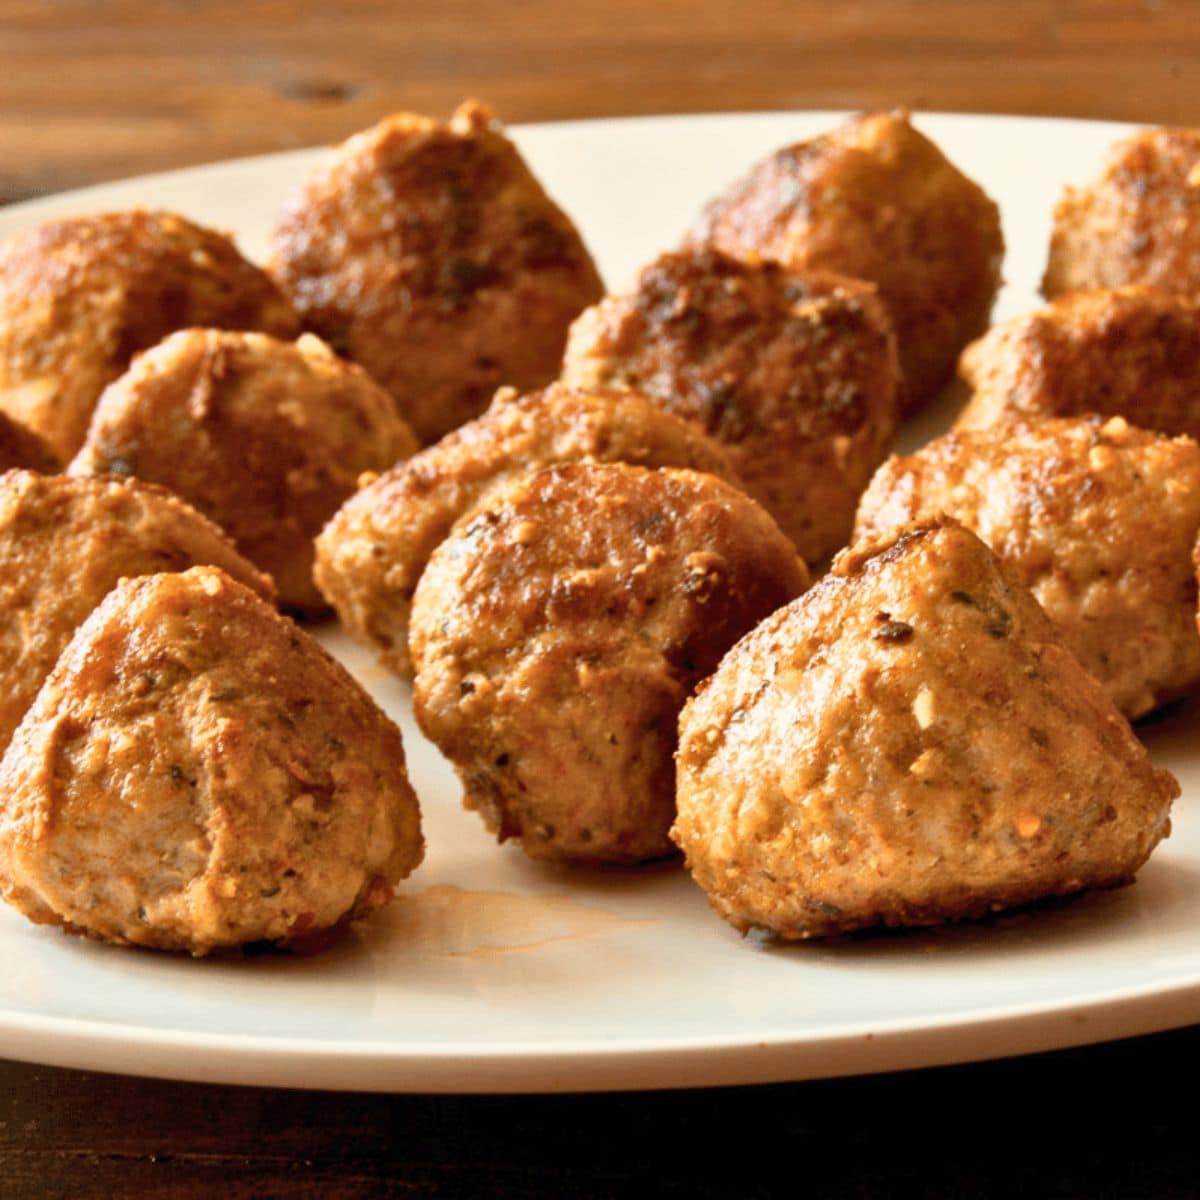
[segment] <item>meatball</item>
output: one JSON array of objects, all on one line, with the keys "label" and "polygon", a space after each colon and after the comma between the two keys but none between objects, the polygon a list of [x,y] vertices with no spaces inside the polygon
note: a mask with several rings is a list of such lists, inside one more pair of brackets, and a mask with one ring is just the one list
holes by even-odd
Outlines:
[{"label": "meatball", "polygon": [[14,469],[0,476],[0,677],[5,685],[0,694],[0,752],[76,629],[122,577],[177,571],[203,564],[218,566],[271,601],[275,599],[272,581],[243,559],[225,534],[186,503],[161,488],[128,479],[49,477]]},{"label": "meatball", "polygon": [[535,859],[628,863],[666,855],[674,804],[673,756],[678,713],[692,688],[741,634],[807,586],[805,566],[769,516],[743,493],[711,476],[680,469],[649,470],[622,464],[568,464],[524,477],[491,494],[486,505],[462,520],[431,557],[413,599],[411,648],[415,665],[414,710],[421,727],[453,763],[464,785],[466,807],[477,809],[501,841],[515,837]]},{"label": "meatball", "polygon": [[573,386],[626,385],[643,391],[669,410],[698,423],[726,448],[747,491],[767,509],[810,563],[839,549],[848,538],[858,497],[889,446],[897,421],[898,370],[895,345],[886,313],[868,285],[831,275],[794,273],[770,262],[742,262],[705,246],[661,256],[641,273],[632,294],[610,297],[580,317],[571,329],[562,378]]},{"label": "meatball", "polygon": [[417,801],[408,783],[400,733],[345,670],[302,631],[216,567],[124,580],[79,628],[22,722],[0,766],[0,891],[29,918],[112,942],[202,954],[251,942],[297,940],[364,914],[390,900],[394,885],[419,864],[423,850]]},{"label": "meatball", "polygon": [[905,457],[894,457],[881,467],[863,499],[858,516],[858,533],[869,538],[908,522],[948,513],[980,536],[1032,592],[1057,627],[1066,646],[1102,684],[1116,706],[1132,720],[1200,681],[1200,640],[1194,622],[1198,593],[1189,560],[1200,528],[1200,447],[1189,438],[1171,439],[1129,426],[1122,418],[1049,419],[1023,428],[952,432]]},{"label": "meatball", "polygon": [[1075,290],[1140,283],[1191,294],[1200,293],[1200,129],[1159,129],[1143,130],[1114,144],[1098,180],[1084,188],[1067,187],[1055,210],[1048,262],[1041,287],[1047,298]]},{"label": "meatball", "polygon": [[680,718],[677,841],[715,910],[742,931],[757,927],[793,940],[881,925],[923,925],[980,915],[1045,897],[1118,884],[1130,878],[1169,830],[1169,806],[1180,790],[1169,772],[1155,770],[1126,721],[1060,642],[1044,614],[1011,572],[974,535],[950,520],[904,527],[845,552],[811,592],[763,622],[732,649]]},{"label": "meatball", "polygon": [[998,325],[964,352],[959,371],[973,393],[958,420],[959,427],[979,427],[1019,419],[1096,413],[1122,416],[1139,426],[1172,434],[1200,435],[1200,299],[1138,286],[1063,295],[1041,309]]},{"label": "meatball", "polygon": [[83,441],[95,403],[106,385],[125,370],[133,356],[175,330],[196,325],[261,330],[287,338],[298,332],[297,316],[269,278],[242,256],[229,238],[170,213],[130,211],[49,221],[11,239],[0,250],[0,408],[44,438],[63,461],[71,457]]},{"label": "meatball", "polygon": [[595,267],[572,221],[552,202],[484,105],[470,101],[459,108],[448,125],[409,113],[395,114],[338,147],[313,174],[287,210],[275,232],[272,270],[308,325],[346,355],[362,364],[392,395],[423,441],[431,442],[482,411],[498,385],[535,388],[555,378],[570,320],[604,292]]},{"label": "meatball", "polygon": [[773,258],[795,268],[830,270],[875,283],[895,325],[905,383],[904,408],[911,413],[931,399],[950,378],[961,347],[985,329],[999,284],[1004,247],[998,208],[979,187],[955,168],[932,142],[911,127],[906,112],[862,114],[818,139],[780,149],[708,206],[690,237],[735,255]]},{"label": "meatball", "polygon": [[56,473],[61,467],[61,462],[41,437],[0,410],[0,472],[16,468],[26,468],[46,474]]},{"label": "meatball", "polygon": [[351,634],[376,652],[387,666],[406,677],[413,673],[407,643],[413,592],[428,559],[460,516],[480,502],[490,488],[542,467],[573,461],[621,461],[650,467],[667,466],[691,468],[736,481],[724,453],[704,433],[633,392],[615,389],[577,391],[558,384],[523,396],[501,390],[486,413],[376,479],[344,504],[317,540],[315,580]]},{"label": "meatball", "polygon": [[360,472],[384,469],[418,449],[413,433],[395,411],[391,398],[358,367],[339,358],[312,334],[290,344],[261,334],[196,329],[179,332],[142,355],[101,396],[86,441],[69,468],[69,474],[128,474],[169,487],[226,530],[246,557],[274,576],[282,604],[300,612],[319,612],[326,606],[312,579],[313,537],[355,488]]}]

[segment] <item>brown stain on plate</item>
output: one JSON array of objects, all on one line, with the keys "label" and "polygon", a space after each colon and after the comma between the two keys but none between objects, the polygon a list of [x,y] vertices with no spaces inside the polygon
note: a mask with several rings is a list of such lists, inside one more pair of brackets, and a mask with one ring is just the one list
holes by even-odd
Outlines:
[{"label": "brown stain on plate", "polygon": [[641,924],[654,918],[631,918],[581,903],[569,897],[472,890],[439,883],[419,892],[401,895],[390,909],[390,935],[408,944],[445,957],[477,957],[538,949],[552,943],[589,937],[627,926]]}]

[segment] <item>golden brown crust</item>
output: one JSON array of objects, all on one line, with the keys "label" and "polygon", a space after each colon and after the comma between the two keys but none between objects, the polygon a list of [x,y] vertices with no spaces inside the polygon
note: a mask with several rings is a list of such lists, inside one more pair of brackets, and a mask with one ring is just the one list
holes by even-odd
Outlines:
[{"label": "golden brown crust", "polygon": [[963,353],[959,371],[973,394],[956,422],[960,428],[980,428],[1011,420],[1090,413],[1121,416],[1142,428],[1200,437],[1200,298],[1139,286],[1065,294],[1040,309],[995,326]]},{"label": "golden brown crust", "polygon": [[910,126],[906,112],[862,114],[815,140],[780,149],[709,205],[689,237],[694,241],[709,242],[730,254],[771,258],[798,269],[824,269],[875,283],[896,327],[908,412],[930,400],[950,377],[960,349],[986,327],[1000,278],[1004,247],[998,208],[977,185],[956,169],[934,144]]},{"label": "golden brown crust", "polygon": [[574,464],[547,469],[497,490],[435,550],[416,590],[410,643],[416,668],[414,710],[423,730],[455,764],[470,807],[477,808],[501,839],[517,838],[533,858],[629,862],[666,855],[674,801],[672,757],[678,711],[695,683],[707,674],[737,637],[807,585],[805,567],[769,516],[744,494],[709,475],[672,469],[651,471],[622,464]]},{"label": "golden brown crust", "polygon": [[1200,641],[1194,622],[1197,600],[1189,554],[1200,530],[1200,447],[1189,438],[1170,439],[1129,426],[1121,417],[1044,420],[1025,427],[952,432],[906,457],[893,457],[878,471],[859,508],[857,532],[870,538],[911,521],[949,513],[981,537],[1030,589],[1059,630],[1067,647],[1104,687],[1117,707],[1132,719],[1193,687],[1200,678]]},{"label": "golden brown crust", "polygon": [[1067,187],[1055,210],[1048,262],[1041,287],[1047,298],[1072,291],[1129,284],[1142,284],[1195,295],[1200,289],[1200,129],[1160,128],[1143,130],[1114,144],[1098,179],[1084,187]]},{"label": "golden brown crust", "polygon": [[246,557],[274,576],[282,605],[304,612],[319,612],[326,606],[312,579],[313,537],[355,488],[360,473],[384,469],[417,450],[416,437],[395,411],[391,398],[360,368],[335,356],[320,340],[308,334],[291,344],[259,334],[197,329],[178,332],[142,355],[100,398],[87,439],[68,469],[73,475],[119,473],[166,485],[227,531]]},{"label": "golden brown crust", "polygon": [[296,939],[364,914],[390,899],[393,886],[419,863],[423,851],[417,803],[406,778],[400,733],[345,670],[298,628],[215,567],[124,580],[80,627],[16,734],[0,768],[0,883],[6,899],[35,921],[58,923],[103,940],[201,954],[254,941]]},{"label": "golden brown crust", "polygon": [[739,928],[763,927],[789,939],[822,936],[878,925],[920,925],[981,915],[1043,897],[1123,883],[1169,831],[1169,806],[1180,790],[1169,772],[1155,770],[1124,718],[1060,643],[1050,623],[1020,583],[975,536],[949,520],[908,526],[846,551],[811,592],[762,623],[733,649],[682,715],[680,726],[678,817],[672,834],[716,910]]},{"label": "golden brown crust", "polygon": [[341,352],[362,364],[391,394],[422,440],[430,443],[483,410],[498,385],[537,388],[555,377],[570,320],[603,293],[602,283],[581,238],[567,216],[549,198],[485,106],[468,101],[445,124],[411,114],[395,114],[338,147],[314,173],[286,211],[274,236],[272,270],[308,325]]},{"label": "golden brown crust", "polygon": [[502,390],[485,413],[368,484],[344,504],[317,539],[315,581],[352,636],[375,651],[385,664],[405,677],[413,674],[407,640],[412,596],[428,558],[459,517],[480,503],[491,489],[532,470],[572,461],[620,461],[649,467],[672,466],[701,470],[736,483],[735,474],[722,450],[700,430],[661,409],[636,392],[609,388],[582,391],[557,384],[520,396]]},{"label": "golden brown crust", "polygon": [[5,685],[0,695],[0,751],[4,746],[75,630],[122,577],[181,570],[199,564],[216,565],[273,601],[273,582],[242,558],[223,532],[179,498],[155,486],[128,479],[51,477],[16,469],[0,476],[0,675]]},{"label": "golden brown crust", "polygon": [[299,331],[295,313],[266,274],[242,257],[230,238],[170,213],[137,210],[48,221],[9,240],[0,251],[0,407],[44,438],[64,461],[74,454],[84,438],[93,408],[104,387],[125,370],[134,354],[157,343],[171,331],[195,325],[261,330],[287,338]]},{"label": "golden brown crust", "polygon": [[696,422],[724,446],[748,493],[767,509],[810,563],[825,558],[847,541],[857,499],[890,444],[897,420],[898,369],[895,342],[886,313],[868,284],[823,273],[796,274],[772,262],[742,262],[705,246],[661,256],[642,271],[632,294],[610,297],[583,314],[571,329],[562,379],[575,386],[624,385],[642,390],[669,411]]}]

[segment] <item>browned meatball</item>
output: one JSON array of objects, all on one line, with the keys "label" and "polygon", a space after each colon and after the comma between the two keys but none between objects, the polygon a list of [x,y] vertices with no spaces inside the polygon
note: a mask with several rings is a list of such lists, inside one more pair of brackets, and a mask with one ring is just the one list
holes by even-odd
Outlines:
[{"label": "browned meatball", "polygon": [[709,475],[673,469],[651,470],[620,464],[573,464],[540,471],[496,491],[435,550],[417,588],[413,606],[411,647],[416,670],[414,710],[422,729],[452,761],[463,783],[467,807],[479,810],[499,839],[517,838],[533,858],[621,863],[649,859],[671,852],[667,833],[673,814],[676,719],[689,692],[740,635],[807,585],[805,567],[769,516],[744,494]]},{"label": "browned meatball", "polygon": [[671,466],[695,469],[737,482],[724,453],[702,431],[659,408],[639,393],[616,389],[577,391],[558,384],[520,396],[501,390],[486,413],[371,482],[343,505],[317,540],[315,580],[351,634],[378,654],[385,664],[405,677],[413,673],[407,645],[412,596],[428,558],[449,532],[455,521],[484,498],[489,489],[539,468],[572,461],[621,461],[650,467]]},{"label": "browned meatball", "polygon": [[563,371],[564,382],[583,387],[617,383],[642,390],[669,410],[700,424],[726,448],[747,491],[770,512],[807,560],[814,563],[841,547],[848,538],[858,497],[889,446],[896,425],[898,376],[895,344],[886,313],[869,286],[837,276],[793,273],[772,262],[741,262],[704,246],[662,256],[642,271],[632,294],[610,297],[581,316],[572,328]]},{"label": "browned meatball", "polygon": [[408,113],[395,114],[340,146],[318,167],[287,210],[275,234],[272,269],[309,326],[363,366],[392,394],[422,440],[429,443],[482,411],[499,385],[534,388],[555,378],[570,320],[604,291],[593,263],[570,219],[551,201],[485,106],[470,101],[459,108],[448,125]]},{"label": "browned meatball", "polygon": [[1138,286],[1066,294],[1041,309],[996,326],[963,353],[959,373],[974,392],[958,420],[958,426],[975,428],[1018,419],[1089,413],[1123,416],[1139,426],[1172,434],[1200,435],[1200,296],[1194,298]]},{"label": "browned meatball", "polygon": [[183,570],[199,563],[216,565],[273,601],[273,583],[240,556],[224,533],[179,498],[154,485],[114,478],[48,477],[16,469],[0,476],[0,680],[0,751],[4,746],[77,627],[122,577]]},{"label": "browned meatball", "polygon": [[824,269],[875,282],[895,324],[905,386],[904,409],[911,412],[931,399],[949,379],[961,347],[985,329],[1000,279],[1004,247],[998,208],[979,187],[955,168],[932,142],[910,126],[906,112],[862,114],[818,139],[783,148],[761,163],[708,207],[690,236],[738,256],[760,255],[800,269]]},{"label": "browned meatball", "polygon": [[1197,594],[1190,554],[1200,528],[1200,447],[1189,438],[1171,439],[1129,426],[1121,417],[1044,420],[1024,428],[953,432],[908,456],[892,458],[880,469],[864,497],[858,515],[859,536],[874,537],[907,522],[948,513],[979,535],[1032,591],[1074,655],[1099,680],[1121,712],[1134,719],[1200,681],[1200,639],[1195,628]]},{"label": "browned meatball", "polygon": [[15,468],[26,468],[46,474],[56,473],[61,468],[61,462],[41,437],[0,410],[0,472]]},{"label": "browned meatball", "polygon": [[1121,883],[1131,877],[1169,830],[1169,806],[1180,790],[1170,773],[1153,769],[1145,751],[1102,690],[1058,641],[1053,628],[1027,591],[975,536],[951,521],[909,526],[846,551],[808,594],[768,619],[733,648],[681,716],[678,815],[673,834],[716,911],[743,931],[756,926],[790,939],[827,935],[878,925],[922,925],[984,914],[1044,897]]},{"label": "browned meatball", "polygon": [[1142,284],[1193,294],[1200,292],[1200,129],[1161,128],[1141,131],[1114,144],[1098,180],[1083,188],[1067,187],[1057,206],[1042,290],[1048,298],[1070,291],[1127,284]]},{"label": "browned meatball", "polygon": [[55,923],[106,941],[202,954],[250,942],[296,940],[365,914],[390,900],[393,887],[420,862],[423,850],[417,801],[408,783],[400,733],[345,670],[301,630],[219,569],[203,567],[123,581],[80,627],[19,728],[0,766],[0,886],[6,899],[37,923]]},{"label": "browned meatball", "polygon": [[0,408],[41,435],[63,460],[71,458],[83,440],[95,404],[104,387],[124,371],[135,353],[155,344],[170,332],[193,325],[262,330],[287,338],[298,332],[296,315],[268,277],[240,255],[230,238],[166,212],[130,211],[49,221],[11,239],[0,250]]},{"label": "browned meatball", "polygon": [[326,606],[312,579],[313,538],[354,488],[361,472],[386,468],[418,449],[414,434],[396,413],[391,398],[358,367],[338,358],[324,343],[309,334],[292,344],[259,334],[196,329],[176,333],[142,356],[102,395],[85,443],[69,467],[70,474],[126,473],[167,486],[229,532],[244,555],[274,576],[283,605],[304,612],[318,612]]}]

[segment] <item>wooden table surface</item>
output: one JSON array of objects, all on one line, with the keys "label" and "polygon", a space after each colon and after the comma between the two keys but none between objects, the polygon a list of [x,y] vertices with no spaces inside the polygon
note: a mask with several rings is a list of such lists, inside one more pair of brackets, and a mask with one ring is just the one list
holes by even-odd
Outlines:
[{"label": "wooden table surface", "polygon": [[1106,117],[1157,123],[1200,121],[1200,5],[1191,0],[1063,0],[1028,4],[1000,0],[857,0],[835,5],[808,0],[613,0],[564,4],[554,0],[409,0],[399,5],[370,0],[305,5],[277,0],[193,0],[154,4],[132,0],[0,0],[0,197],[12,200],[154,169],[336,140],[398,108],[446,115],[465,94],[481,95],[509,122],[642,113],[789,108],[865,108],[905,104],[912,108]]},{"label": "wooden table surface", "polygon": [[[468,93],[488,99],[508,122],[629,113],[909,105],[913,108],[1109,117],[1153,123],[1200,123],[1200,5],[1189,0],[1083,0],[1018,4],[996,0],[868,0],[832,5],[803,0],[616,0],[594,3],[343,0],[336,4],[178,0],[172,3],[0,0],[0,201],[10,201],[138,172],[338,139],[397,107],[444,114]],[[469,1098],[350,1096],[173,1084],[0,1063],[0,1196],[439,1196],[767,1196],[786,1189],[817,1195],[1184,1196],[1200,1188],[1192,1109],[1167,1084],[1187,1086],[1200,1056],[1200,1029],[1191,1029],[1130,1042],[997,1063],[847,1081],[631,1097]]]}]

